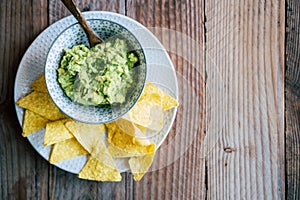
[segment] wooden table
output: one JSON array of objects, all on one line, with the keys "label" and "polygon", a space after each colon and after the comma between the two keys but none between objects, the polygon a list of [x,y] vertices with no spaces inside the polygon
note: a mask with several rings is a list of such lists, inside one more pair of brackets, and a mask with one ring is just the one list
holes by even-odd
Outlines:
[{"label": "wooden table", "polygon": [[38,35],[47,27],[58,20],[70,14],[58,0],[34,0],[30,1],[2,0],[0,4],[0,119],[0,160],[0,199],[206,199],[300,199],[300,64],[300,4],[298,0],[276,1],[229,1],[195,0],[185,1],[173,0],[169,1],[113,0],[100,1],[92,0],[77,0],[81,11],[102,10],[115,12],[131,17],[150,29],[160,40],[168,51],[176,69],[179,82],[180,104],[175,122],[166,140],[159,150],[153,164],[160,167],[149,173],[139,182],[134,182],[131,173],[123,173],[121,183],[95,182],[78,179],[76,175],[64,171],[50,164],[37,153],[27,140],[21,136],[21,130],[15,111],[14,96],[14,82],[20,61],[26,50]]}]

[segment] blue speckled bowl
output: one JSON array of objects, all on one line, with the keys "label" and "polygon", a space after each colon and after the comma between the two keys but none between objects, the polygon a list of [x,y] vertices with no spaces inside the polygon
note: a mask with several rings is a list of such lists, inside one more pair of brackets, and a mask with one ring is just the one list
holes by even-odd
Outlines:
[{"label": "blue speckled bowl", "polygon": [[63,55],[63,49],[73,47],[74,45],[83,44],[89,46],[87,37],[81,26],[77,23],[73,24],[64,30],[56,39],[51,46],[47,56],[45,67],[45,76],[47,88],[52,99],[61,111],[70,117],[78,121],[97,124],[110,122],[115,120],[127,113],[137,102],[143,90],[145,84],[147,71],[144,52],[139,42],[134,35],[125,28],[117,23],[106,20],[98,19],[87,20],[90,25],[99,35],[103,40],[116,36],[120,36],[126,39],[130,47],[130,51],[134,51],[139,59],[139,63],[135,70],[134,83],[131,91],[130,91],[126,102],[120,105],[115,105],[107,107],[84,106],[73,101],[67,97],[57,80],[57,69]]}]

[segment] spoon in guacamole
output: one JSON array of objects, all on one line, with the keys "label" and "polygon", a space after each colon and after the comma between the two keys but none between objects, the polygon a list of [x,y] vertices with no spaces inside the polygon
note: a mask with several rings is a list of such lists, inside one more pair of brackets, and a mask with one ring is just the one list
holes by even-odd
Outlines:
[{"label": "spoon in guacamole", "polygon": [[121,104],[125,102],[127,97],[134,86],[134,67],[138,62],[138,57],[133,53],[129,51],[128,45],[125,39],[113,38],[104,42],[87,23],[83,16],[72,0],[61,0],[77,20],[83,28],[88,38],[90,49],[83,44],[76,45],[71,48],[65,48],[63,57],[57,70],[58,74],[58,81],[67,96],[73,101],[86,106],[100,106]]},{"label": "spoon in guacamole", "polygon": [[72,14],[76,19],[82,27],[87,35],[90,46],[90,47],[94,47],[95,45],[103,42],[103,41],[97,34],[88,24],[80,11],[73,1],[74,0],[61,0],[66,7]]}]

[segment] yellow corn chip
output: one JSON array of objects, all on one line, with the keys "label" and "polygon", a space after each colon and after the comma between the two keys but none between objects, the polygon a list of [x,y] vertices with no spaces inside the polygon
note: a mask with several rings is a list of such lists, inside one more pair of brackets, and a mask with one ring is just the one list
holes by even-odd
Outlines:
[{"label": "yellow corn chip", "polygon": [[160,89],[151,82],[147,82],[143,93],[140,99],[137,103],[123,118],[136,124],[137,125],[148,128],[155,131],[160,131],[163,127],[163,111],[168,110],[175,107],[179,105],[177,101],[171,96]]},{"label": "yellow corn chip", "polygon": [[138,154],[143,154],[154,153],[155,149],[155,145],[154,143],[150,143],[147,145],[141,145],[141,143],[136,141],[136,138],[123,132],[117,125],[116,122],[113,122],[106,124],[107,129],[108,127],[108,142],[115,146],[119,147],[120,148],[129,153]]},{"label": "yellow corn chip", "polygon": [[163,99],[163,95],[164,95],[162,90],[161,90],[152,83],[148,81],[147,81],[143,92],[141,96],[140,100],[147,99],[152,99],[153,103],[158,104],[160,104],[161,106]]},{"label": "yellow corn chip", "polygon": [[164,93],[162,106],[164,111],[171,109],[178,106],[179,105],[178,101],[168,94],[166,93]]},{"label": "yellow corn chip", "polygon": [[149,141],[147,133],[148,134],[148,132],[147,132],[146,136],[144,133],[142,133],[138,128],[136,131],[136,134],[134,138],[133,139],[133,143],[136,144],[143,146],[151,146],[152,142]]},{"label": "yellow corn chip", "polygon": [[[173,97],[156,86],[152,83],[148,81],[147,80],[146,85],[144,91],[144,98],[151,99],[153,99],[151,100],[157,103],[160,102],[163,108],[164,112],[165,111],[178,106],[179,104],[177,100],[173,98]],[[161,99],[159,102],[159,96]]]},{"label": "yellow corn chip", "polygon": [[45,93],[49,93],[48,92],[46,85],[44,74],[43,72],[30,86],[30,88],[31,90]]},{"label": "yellow corn chip", "polygon": [[51,99],[48,93],[43,93],[34,91],[26,96],[17,101],[17,105],[21,107],[32,111],[50,120],[54,121],[59,119],[66,118],[66,117],[55,105]]},{"label": "yellow corn chip", "polygon": [[117,168],[112,168],[108,167],[102,163],[102,162],[95,158],[91,157],[89,159],[83,168],[78,175],[79,178],[84,179],[98,181],[113,181],[118,182],[122,180],[122,178]]},{"label": "yellow corn chip", "polygon": [[117,120],[116,119],[116,123],[119,128],[124,132],[130,135],[135,136],[136,129],[134,123],[126,119],[122,118],[121,118]]},{"label": "yellow corn chip", "polygon": [[126,158],[136,156],[142,156],[146,154],[139,154],[141,155],[125,152],[127,151],[122,150],[122,149],[111,144],[108,145],[108,150],[112,157],[117,158]]},{"label": "yellow corn chip", "polygon": [[23,123],[23,131],[22,136],[26,137],[36,131],[40,129],[41,128],[45,127],[47,123],[49,120],[35,113],[28,110],[25,110],[24,118]]},{"label": "yellow corn chip", "polygon": [[73,138],[73,136],[65,126],[65,123],[71,119],[63,119],[56,121],[47,123],[44,138],[44,145],[46,146],[50,145],[63,141],[67,139]]},{"label": "yellow corn chip", "polygon": [[111,168],[117,168],[115,164],[113,159],[108,150],[104,144],[102,140],[98,140],[94,147],[92,148],[91,157],[95,158],[102,162],[103,162],[103,164]]},{"label": "yellow corn chip", "polygon": [[144,175],[149,169],[153,161],[154,153],[153,154],[149,154],[144,156],[137,157],[133,157],[129,159],[129,163],[131,171],[134,176],[134,180],[137,181],[141,180]]},{"label": "yellow corn chip", "polygon": [[81,144],[90,154],[92,149],[98,141],[99,139],[100,141],[102,136],[105,132],[105,126],[102,124],[88,124],[75,121],[71,121],[66,123],[66,126],[70,132],[71,132],[80,144]]},{"label": "yellow corn chip", "polygon": [[136,124],[134,124],[141,132],[145,134],[147,132],[147,128],[143,126]]},{"label": "yellow corn chip", "polygon": [[158,132],[159,131],[163,128],[164,121],[163,116],[163,108],[159,105],[155,104],[157,105],[153,105],[150,110],[151,122],[151,124],[147,127],[150,129]]},{"label": "yellow corn chip", "polygon": [[78,156],[83,155],[89,154],[88,153],[78,142],[75,138],[71,138],[58,143],[54,144],[51,152],[50,158],[49,160],[51,164],[65,160]]},{"label": "yellow corn chip", "polygon": [[122,178],[114,162],[112,157],[102,141],[98,140],[94,147],[92,148],[92,152],[90,157],[88,161],[78,175],[79,178],[98,181],[121,181]]},{"label": "yellow corn chip", "polygon": [[137,103],[127,114],[123,116],[123,118],[134,123],[148,128],[152,121],[151,116],[151,107],[153,106],[153,102],[146,100],[148,99],[144,99],[142,100],[137,102]]},{"label": "yellow corn chip", "polygon": [[[163,127],[163,109],[161,105],[154,103],[149,100],[145,99],[139,102],[122,118],[141,127],[144,127],[157,131],[161,130]],[[124,128],[124,123],[119,127],[123,130],[127,130],[124,132],[132,132],[133,128],[133,125],[129,125],[128,121],[126,125],[128,127]]]},{"label": "yellow corn chip", "polygon": [[[143,133],[138,127],[137,125],[132,122],[127,120],[128,119],[121,118],[115,121],[119,129],[123,132],[129,135],[133,136],[133,141],[135,144],[137,143],[141,145],[146,146],[151,144],[149,140],[147,138],[146,132]],[[155,122],[156,122],[156,120],[152,120],[152,124],[151,125]],[[143,126],[139,126],[142,128],[143,128]],[[153,126],[155,126],[154,124]]]}]

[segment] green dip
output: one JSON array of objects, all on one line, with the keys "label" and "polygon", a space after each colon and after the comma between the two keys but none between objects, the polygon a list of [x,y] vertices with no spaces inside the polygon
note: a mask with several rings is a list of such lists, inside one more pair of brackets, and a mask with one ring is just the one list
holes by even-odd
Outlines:
[{"label": "green dip", "polygon": [[133,86],[133,68],[135,63],[137,63],[138,59],[133,53],[128,53],[128,48],[125,40],[118,39],[99,44],[90,49],[83,45],[77,45],[69,49],[65,49],[65,54],[62,59],[58,70],[58,80],[66,95],[74,101],[84,105],[93,106],[121,103],[125,102],[126,97],[128,90]]}]

